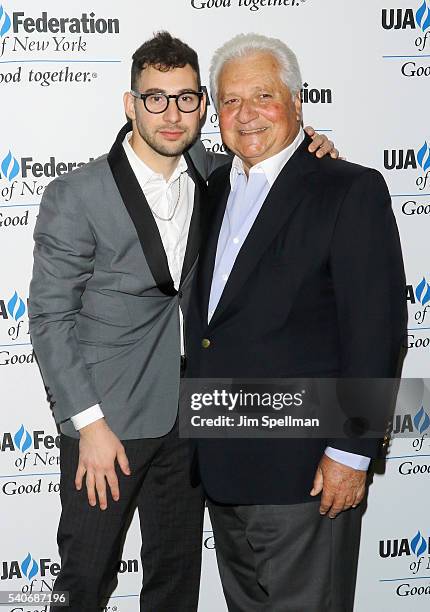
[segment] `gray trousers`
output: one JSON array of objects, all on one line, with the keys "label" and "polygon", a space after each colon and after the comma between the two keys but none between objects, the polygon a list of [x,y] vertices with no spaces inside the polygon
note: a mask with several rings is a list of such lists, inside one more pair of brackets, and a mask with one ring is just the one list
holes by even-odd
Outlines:
[{"label": "gray trousers", "polygon": [[123,441],[131,469],[131,476],[124,476],[116,465],[120,488],[120,500],[116,503],[108,495],[108,509],[104,511],[89,505],[85,487],[76,492],[74,482],[79,456],[79,440],[63,435],[61,439],[61,479],[60,488],[62,511],[58,532],[58,542],[62,565],[54,587],[54,591],[68,591],[70,595],[70,608],[51,606],[51,612],[100,612],[116,584],[117,572],[122,553],[122,545],[134,508],[138,507],[142,537],[141,557],[143,572],[143,585],[139,601],[135,602],[134,610],[144,612],[197,612],[199,590],[204,504],[201,488],[192,488],[190,484],[190,459],[189,440],[178,438],[178,430],[176,425],[170,432],[161,438],[129,440]]},{"label": "gray trousers", "polygon": [[224,506],[208,502],[214,534],[218,566],[229,612],[352,612],[356,577],[362,514],[361,507],[343,512],[335,519],[319,516],[320,501],[291,505]]}]

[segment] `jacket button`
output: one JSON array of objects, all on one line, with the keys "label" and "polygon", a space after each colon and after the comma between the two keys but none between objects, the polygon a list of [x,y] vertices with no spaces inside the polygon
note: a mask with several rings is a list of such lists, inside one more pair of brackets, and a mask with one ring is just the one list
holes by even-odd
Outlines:
[{"label": "jacket button", "polygon": [[178,293],[179,300],[180,299],[182,299],[183,295],[183,293],[181,289]]},{"label": "jacket button", "polygon": [[201,343],[202,348],[209,348],[209,347],[211,343],[209,339],[205,338],[204,338]]}]

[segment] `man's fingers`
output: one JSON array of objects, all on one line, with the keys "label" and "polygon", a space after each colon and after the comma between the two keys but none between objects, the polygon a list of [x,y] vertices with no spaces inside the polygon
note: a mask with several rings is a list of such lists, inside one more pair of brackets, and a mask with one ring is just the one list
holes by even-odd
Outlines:
[{"label": "man's fingers", "polygon": [[93,472],[91,471],[87,471],[86,477],[86,481],[87,493],[89,503],[92,507],[96,505],[95,482],[95,477]]},{"label": "man's fingers", "polygon": [[308,147],[309,152],[315,153],[316,157],[321,158],[328,154],[329,154],[331,158],[336,159],[339,157],[339,151],[335,147],[333,141],[329,140],[325,134],[320,134],[316,132],[312,127],[308,126],[303,129],[312,139],[312,141]]},{"label": "man's fingers", "polygon": [[322,472],[320,468],[317,468],[313,483],[313,487],[310,493],[311,496],[315,496],[319,494],[323,489],[323,476]]},{"label": "man's fingers", "polygon": [[321,515],[325,515],[331,508],[333,504],[334,500],[334,493],[330,493],[324,490],[321,499],[320,509],[319,510]]},{"label": "man's fingers", "polygon": [[348,495],[345,497],[344,504],[342,510],[343,511],[344,511],[352,507],[352,504],[355,498],[356,497],[352,495]]},{"label": "man's fingers", "polygon": [[328,513],[329,518],[333,519],[334,518],[340,513],[342,512],[344,508],[344,504],[342,499],[340,499],[340,500],[336,498],[333,503]]},{"label": "man's fingers", "polygon": [[326,135],[316,134],[312,137],[312,141],[307,149],[312,153],[317,152],[317,155],[326,153],[330,151],[331,147],[328,146],[328,140]]},{"label": "man's fingers", "polygon": [[86,468],[83,464],[79,463],[76,474],[75,479],[75,486],[78,491],[80,491],[82,487],[82,484],[83,478],[86,472]]},{"label": "man's fingers", "polygon": [[[105,510],[108,506],[107,492],[108,485],[115,501],[119,500],[119,485],[114,463],[117,459],[123,474],[130,474],[129,463],[123,446],[118,438],[109,427],[103,418],[81,428],[79,449],[80,455],[80,463],[87,467],[87,489],[88,499],[91,506],[96,506],[98,501],[101,510]],[[78,475],[81,476],[81,470]]]},{"label": "man's fingers", "polygon": [[362,500],[364,496],[365,488],[360,488],[357,493],[353,490],[345,495],[339,494],[335,495],[332,504],[331,508],[328,513],[330,518],[335,518],[339,513],[351,508],[355,508]]},{"label": "man's fingers", "polygon": [[358,506],[360,504],[364,497],[365,493],[365,489],[364,487],[360,489],[359,490],[355,496],[352,506],[354,508]]},{"label": "man's fingers", "polygon": [[118,501],[120,496],[118,479],[114,470],[110,470],[106,475],[106,477],[111,493],[112,497],[114,501]]},{"label": "man's fingers", "polygon": [[100,509],[104,511],[107,507],[106,486],[105,478],[104,474],[98,474],[96,477],[96,487],[99,503]]},{"label": "man's fingers", "polygon": [[308,136],[312,137],[315,133],[315,132],[314,128],[310,126],[306,126],[305,128],[304,126],[304,130]]},{"label": "man's fingers", "polygon": [[[334,144],[332,140],[328,140],[326,136],[320,135],[321,139],[323,139],[316,153],[316,156],[320,158],[332,152],[334,148]],[[314,141],[314,145],[317,139],[315,137]]]},{"label": "man's fingers", "polygon": [[122,471],[125,475],[130,475],[131,473],[130,467],[129,464],[128,459],[123,446],[121,444],[121,446],[117,453],[117,460],[120,467]]}]

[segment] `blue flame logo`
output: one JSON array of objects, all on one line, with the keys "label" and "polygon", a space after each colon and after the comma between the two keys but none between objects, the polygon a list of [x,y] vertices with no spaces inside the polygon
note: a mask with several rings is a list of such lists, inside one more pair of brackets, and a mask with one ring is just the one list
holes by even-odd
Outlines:
[{"label": "blue flame logo", "polygon": [[37,574],[39,570],[39,566],[37,562],[33,559],[30,553],[28,553],[27,557],[23,560],[21,564],[21,568],[22,572],[29,581]]},{"label": "blue flame logo", "polygon": [[412,539],[410,543],[413,553],[418,557],[420,556],[426,551],[427,547],[426,542],[424,538],[421,534],[419,530],[417,533]]},{"label": "blue flame logo", "polygon": [[424,276],[422,280],[417,286],[415,292],[417,300],[424,306],[425,305],[430,301],[430,286],[425,277]]},{"label": "blue flame logo", "polygon": [[0,5],[0,37],[3,37],[10,28],[11,26],[11,21],[9,16],[4,10],[2,5]]},{"label": "blue flame logo", "polygon": [[25,313],[26,309],[24,301],[20,297],[16,291],[12,297],[7,304],[7,308],[10,315],[17,322]]},{"label": "blue flame logo", "polygon": [[1,170],[4,177],[11,181],[18,175],[20,168],[19,164],[16,158],[12,156],[10,149],[8,153],[1,163]]},{"label": "blue flame logo", "polygon": [[414,425],[417,430],[421,434],[429,428],[430,424],[430,418],[428,414],[422,406],[421,409],[417,413],[413,419]]},{"label": "blue flame logo", "polygon": [[418,25],[424,33],[430,26],[430,8],[425,0],[423,0],[422,4],[416,13],[416,20]]},{"label": "blue flame logo", "polygon": [[429,168],[430,168],[430,148],[427,143],[426,141],[423,146],[420,149],[417,154],[417,160],[422,169],[425,171]]},{"label": "blue flame logo", "polygon": [[25,452],[32,444],[32,438],[29,432],[25,429],[23,425],[21,426],[14,436],[14,442],[16,446],[21,452]]}]

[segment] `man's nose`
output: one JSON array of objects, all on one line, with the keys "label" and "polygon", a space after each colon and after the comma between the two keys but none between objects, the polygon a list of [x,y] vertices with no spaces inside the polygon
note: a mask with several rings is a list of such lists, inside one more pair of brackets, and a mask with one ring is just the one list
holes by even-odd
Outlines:
[{"label": "man's nose", "polygon": [[163,117],[167,122],[172,123],[178,123],[181,119],[181,113],[178,108],[175,99],[169,97],[169,103],[167,108],[164,113]]},{"label": "man's nose", "polygon": [[247,123],[258,117],[257,109],[255,105],[252,100],[242,100],[237,117],[238,121],[242,123]]}]

